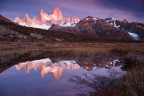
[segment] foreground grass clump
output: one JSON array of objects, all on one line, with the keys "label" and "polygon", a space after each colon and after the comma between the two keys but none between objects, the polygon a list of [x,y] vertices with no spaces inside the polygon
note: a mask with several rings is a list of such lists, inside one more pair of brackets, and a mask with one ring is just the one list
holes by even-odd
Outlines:
[{"label": "foreground grass clump", "polygon": [[144,56],[143,52],[135,51],[133,51],[131,52],[127,54],[126,54],[125,58],[127,62],[125,68],[127,71],[127,75],[123,78],[119,80],[118,81],[115,85],[113,89],[117,91],[117,90],[121,90],[120,91],[122,95],[123,96],[144,96]]},{"label": "foreground grass clump", "polygon": [[136,68],[137,69],[133,69],[130,71],[128,73],[124,78],[122,81],[122,85],[121,86],[125,87],[126,90],[125,91],[123,90],[124,91],[124,95],[127,96],[144,96],[144,69],[140,69]]},{"label": "foreground grass clump", "polygon": [[125,67],[126,69],[130,69],[134,68],[143,69],[144,67],[144,53],[140,51],[133,51],[129,53],[125,56],[127,63],[127,65]]}]

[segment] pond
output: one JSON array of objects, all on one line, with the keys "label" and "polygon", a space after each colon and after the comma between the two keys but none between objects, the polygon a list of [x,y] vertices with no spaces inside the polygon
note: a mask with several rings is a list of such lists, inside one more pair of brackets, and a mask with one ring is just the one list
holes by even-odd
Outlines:
[{"label": "pond", "polygon": [[[45,59],[23,62],[15,65],[12,67],[0,73],[0,96],[76,96],[81,93],[88,94],[89,92],[93,92],[96,88],[92,88],[88,86],[86,80],[81,78],[91,79],[89,78],[94,77],[96,77],[93,79],[97,79],[96,76],[100,76],[108,78],[119,78],[125,74],[126,74],[126,72],[121,70],[120,66],[109,68],[98,68],[95,63],[90,69],[88,66],[84,67],[85,66],[80,66],[76,61],[72,60],[62,60],[58,62],[52,62],[49,58],[45,58]],[[80,87],[81,84],[84,87]],[[99,87],[97,86],[96,86],[94,87]]]}]

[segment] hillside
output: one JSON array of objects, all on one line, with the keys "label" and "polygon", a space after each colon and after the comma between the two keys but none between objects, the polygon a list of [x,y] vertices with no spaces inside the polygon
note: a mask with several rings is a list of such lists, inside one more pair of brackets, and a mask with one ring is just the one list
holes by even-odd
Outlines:
[{"label": "hillside", "polygon": [[95,39],[96,38],[92,38],[88,36],[84,36],[82,35],[80,36],[65,32],[60,31],[56,31],[46,30],[34,28],[22,26],[19,25],[9,21],[10,20],[5,20],[3,19],[4,17],[1,19],[0,20],[0,40],[7,41],[17,41],[21,40],[26,41],[89,41],[90,40],[94,41]]},{"label": "hillside", "polygon": [[0,20],[2,20],[6,22],[12,23],[12,21],[1,15],[0,16]]},{"label": "hillside", "polygon": [[85,35],[94,37],[99,40],[112,41],[144,41],[144,24],[135,22],[129,23],[129,22],[125,20],[121,21],[111,18],[101,19],[90,16],[87,17],[83,19],[79,22],[73,27],[64,27],[57,25],[53,24],[49,30],[62,31],[70,33],[73,33],[79,35]]}]

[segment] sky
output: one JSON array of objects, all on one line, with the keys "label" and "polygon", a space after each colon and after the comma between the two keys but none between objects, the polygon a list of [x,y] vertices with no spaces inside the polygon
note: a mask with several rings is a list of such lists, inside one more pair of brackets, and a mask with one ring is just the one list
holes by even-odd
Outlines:
[{"label": "sky", "polygon": [[72,16],[74,17],[78,17],[81,19],[82,19],[88,16],[91,16],[103,19],[105,18],[112,17],[116,19],[121,20],[125,19],[129,21],[130,22],[140,22],[144,23],[144,0],[0,0],[0,14],[7,17],[12,20],[17,16],[21,18],[23,18],[24,14],[27,12],[32,19],[34,16],[38,17],[41,9],[44,9],[44,11],[50,14],[55,7],[58,6],[59,6],[62,12],[64,17]]}]

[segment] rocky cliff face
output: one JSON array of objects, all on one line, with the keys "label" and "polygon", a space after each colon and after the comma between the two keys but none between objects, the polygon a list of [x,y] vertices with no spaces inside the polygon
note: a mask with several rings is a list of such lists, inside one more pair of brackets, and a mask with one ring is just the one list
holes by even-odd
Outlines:
[{"label": "rocky cliff face", "polygon": [[115,24],[115,26],[111,25],[113,24],[109,22],[106,21],[108,20],[95,18],[90,16],[89,16],[85,18],[84,19],[77,23],[75,27],[63,27],[56,25],[54,25],[48,30],[52,30],[63,31],[79,35],[85,35],[95,37],[100,40],[108,40],[123,41],[131,41],[132,39],[132,38],[127,31],[123,30],[117,27],[120,26]]},{"label": "rocky cliff face", "polygon": [[53,15],[57,17],[57,20],[59,20],[63,19],[63,16],[61,11],[59,7],[58,6],[53,10],[52,15]]},{"label": "rocky cliff face", "polygon": [[[28,14],[26,13],[23,19],[23,20],[18,17],[15,17],[15,18],[14,22],[18,23],[20,25],[31,27],[44,29],[48,29],[52,24],[58,24],[62,26],[70,26],[74,25],[74,24],[79,22],[80,20],[79,18],[71,17],[65,17],[67,18],[63,17],[63,16],[62,12],[58,6],[55,8],[54,9],[51,14],[49,14],[42,9],[41,10],[39,14],[39,16],[37,19],[34,15],[34,18],[30,18]],[[69,23],[70,24],[65,24],[65,23]]]},{"label": "rocky cliff face", "polygon": [[131,39],[131,38],[128,33],[129,32],[127,32],[124,30],[119,29],[118,27],[119,25],[115,23],[113,26],[112,23],[110,23],[103,19],[94,18],[94,17],[89,16],[85,18],[77,24],[76,28],[78,28],[82,33],[90,35],[94,35],[97,37],[95,38],[110,40],[118,40],[122,41],[120,40],[127,41]]}]

